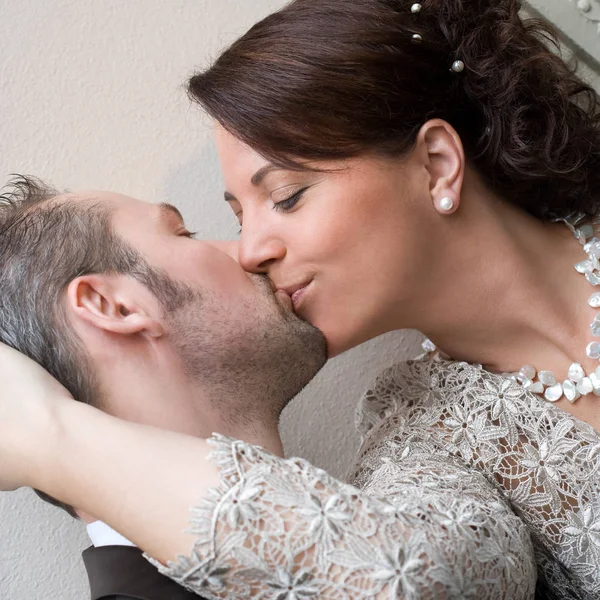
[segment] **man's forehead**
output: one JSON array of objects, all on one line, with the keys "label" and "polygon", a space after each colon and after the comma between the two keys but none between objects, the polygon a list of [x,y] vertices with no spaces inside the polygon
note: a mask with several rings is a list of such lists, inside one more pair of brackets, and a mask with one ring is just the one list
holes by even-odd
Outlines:
[{"label": "man's forehead", "polygon": [[116,206],[143,205],[149,205],[151,204],[122,194],[114,192],[102,190],[78,190],[67,192],[57,197],[57,201],[99,202],[97,201],[112,203]]},{"label": "man's forehead", "polygon": [[101,203],[110,208],[113,213],[113,217],[126,216],[124,215],[137,216],[147,215],[150,216],[159,214],[159,208],[155,204],[128,196],[114,192],[99,190],[78,190],[60,195],[55,200],[58,202],[72,202],[93,204],[97,203]]},{"label": "man's forehead", "polygon": [[168,203],[161,203],[157,204],[141,200],[118,193],[100,190],[81,190],[62,194],[53,200],[59,203],[65,202],[96,203],[103,203],[111,209],[113,214],[113,222],[117,225],[121,222],[147,218],[153,221],[183,221],[183,216],[177,207]]}]

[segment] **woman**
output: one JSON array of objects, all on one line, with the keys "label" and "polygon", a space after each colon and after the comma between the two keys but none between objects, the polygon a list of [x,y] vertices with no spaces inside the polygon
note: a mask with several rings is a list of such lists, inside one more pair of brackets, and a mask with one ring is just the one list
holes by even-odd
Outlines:
[{"label": "woman", "polygon": [[[520,21],[517,1],[298,0],[261,22],[225,52],[212,68],[190,80],[190,92],[217,121],[217,138],[230,204],[242,224],[239,261],[247,270],[267,273],[276,286],[290,294],[297,312],[325,332],[332,356],[394,328],[417,328],[433,340],[426,357],[385,371],[361,402],[360,423],[364,441],[353,483],[388,500],[390,508],[373,508],[381,520],[387,510],[411,515],[409,542],[397,542],[388,569],[372,573],[364,597],[474,597],[531,597],[533,576],[529,567],[513,563],[498,571],[498,556],[514,557],[503,547],[486,563],[486,549],[474,563],[467,546],[452,546],[444,536],[445,555],[422,552],[417,537],[431,543],[437,534],[463,540],[480,530],[482,511],[472,519],[442,518],[450,496],[474,498],[489,484],[509,506],[533,539],[540,595],[559,598],[599,597],[600,591],[600,419],[595,400],[600,393],[596,316],[599,251],[593,229],[600,193],[600,127],[597,95],[545,47],[546,30],[539,24]],[[210,522],[191,557],[164,571],[190,584],[189,574],[214,564],[212,598],[242,593],[229,587],[243,565],[251,578],[251,562],[231,563],[232,549],[219,553],[217,540],[237,538],[217,517],[225,487],[242,483],[229,469],[241,459],[224,444],[225,473],[213,470],[191,493],[189,478],[172,476],[173,490],[142,515],[122,517],[125,510],[96,505],[72,480],[64,489],[49,481],[47,491],[99,515],[160,559],[179,547],[168,534],[182,524],[181,510],[223,477],[221,493],[209,505]],[[358,549],[332,545],[326,553],[308,554],[308,567],[287,587],[300,597],[348,597],[349,572],[356,576]],[[200,442],[141,430],[95,415],[102,427],[129,439],[128,451],[139,464],[136,486],[147,498],[156,493],[145,478],[143,450],[159,443],[165,456],[185,458],[205,452]],[[160,535],[171,544],[167,553],[143,531],[143,523],[160,524]],[[402,485],[389,485],[389,471],[407,465]],[[156,517],[158,506],[180,507],[176,518]],[[305,584],[310,578],[333,585],[326,595]],[[260,536],[252,544],[241,526],[243,544],[270,551]],[[268,590],[256,579],[246,588],[259,597]],[[291,471],[259,453],[259,458],[293,478]],[[343,497],[351,508],[363,499],[354,491]],[[299,515],[277,513],[292,529]],[[503,540],[502,525],[489,530],[490,539]],[[345,492],[328,481],[322,484],[335,495]],[[451,571],[467,583],[459,592]],[[488,494],[488,507],[503,511]],[[466,476],[484,476],[477,486]],[[272,552],[270,568],[280,567]]]},{"label": "woman", "polygon": [[[362,402],[359,420],[364,439],[361,468],[355,472],[355,481],[366,483],[383,458],[444,448],[496,483],[530,529],[536,546],[540,579],[558,594],[600,592],[600,538],[590,539],[589,531],[600,531],[598,429],[600,332],[598,259],[600,252],[593,226],[600,209],[600,114],[597,94],[547,48],[548,31],[538,23],[520,21],[518,1],[450,0],[424,2],[299,0],[255,26],[220,57],[212,68],[191,78],[189,92],[217,122],[217,141],[229,203],[242,224],[239,259],[245,270],[267,273],[276,286],[291,293],[297,312],[324,332],[333,355],[390,330],[406,328],[420,329],[450,361],[425,359],[385,372]],[[444,434],[424,443],[421,436],[434,423],[444,423]],[[400,447],[395,451],[382,451],[384,442]],[[525,390],[510,384],[517,379]]]}]

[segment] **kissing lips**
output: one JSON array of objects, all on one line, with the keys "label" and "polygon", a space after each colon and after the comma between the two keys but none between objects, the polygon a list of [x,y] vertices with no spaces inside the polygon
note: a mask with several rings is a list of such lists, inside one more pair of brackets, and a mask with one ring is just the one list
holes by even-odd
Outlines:
[{"label": "kissing lips", "polygon": [[277,300],[287,309],[292,312],[294,311],[294,307],[293,302],[291,298],[288,293],[283,290],[277,290],[275,293]]},{"label": "kissing lips", "polygon": [[294,310],[298,311],[304,297],[313,280],[310,280],[305,282],[286,287],[282,286],[277,289],[277,292],[283,292],[289,296],[293,305]]},{"label": "kissing lips", "polygon": [[309,283],[292,294],[291,299],[293,306],[296,311],[298,310],[303,298],[310,283]]}]

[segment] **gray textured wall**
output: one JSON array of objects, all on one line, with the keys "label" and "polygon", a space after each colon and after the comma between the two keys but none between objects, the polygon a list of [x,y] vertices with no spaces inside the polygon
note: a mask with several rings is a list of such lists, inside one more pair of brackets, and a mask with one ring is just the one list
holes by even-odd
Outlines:
[{"label": "gray textured wall", "polygon": [[[0,180],[12,172],[33,173],[61,187],[110,189],[152,201],[169,201],[180,206],[191,227],[199,230],[207,237],[227,239],[235,235],[235,222],[224,203],[217,162],[210,136],[210,124],[190,107],[181,86],[195,65],[200,65],[259,18],[284,3],[279,0],[0,0]],[[89,595],[78,553],[88,544],[82,526],[37,500],[29,490],[0,495],[0,600],[81,600]],[[400,332],[382,338],[333,361],[290,408],[283,418],[283,434],[288,454],[302,455],[338,476],[344,476],[357,443],[352,424],[355,404],[366,383],[383,367],[416,353],[418,338],[413,332]]]}]

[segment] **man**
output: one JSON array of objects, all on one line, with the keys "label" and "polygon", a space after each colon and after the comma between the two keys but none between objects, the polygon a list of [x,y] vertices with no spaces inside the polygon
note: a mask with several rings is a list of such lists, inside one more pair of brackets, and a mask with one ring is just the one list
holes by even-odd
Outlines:
[{"label": "man", "polygon": [[[177,209],[169,205],[154,205],[107,192],[61,193],[30,177],[16,177],[0,200],[0,339],[37,361],[78,399],[124,419],[206,438],[214,431],[260,444],[281,454],[281,443],[270,427],[288,401],[304,387],[326,361],[326,344],[320,332],[294,315],[287,295],[275,295],[267,278],[245,273],[227,252],[233,251],[225,244],[211,244],[194,240]],[[127,540],[89,515],[84,515],[94,546],[83,553],[90,580],[92,599],[183,600],[196,597],[158,573]],[[76,515],[75,510],[39,493],[45,499]]]}]

